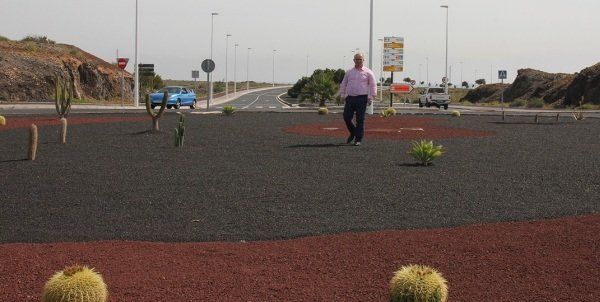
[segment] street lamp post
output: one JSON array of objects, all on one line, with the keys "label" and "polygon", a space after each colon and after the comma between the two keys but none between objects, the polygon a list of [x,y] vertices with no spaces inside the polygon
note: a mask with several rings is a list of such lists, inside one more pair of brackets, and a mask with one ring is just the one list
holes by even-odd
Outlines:
[{"label": "street lamp post", "polygon": [[373,70],[372,69],[372,68],[373,40],[373,0],[371,0],[370,3],[370,29],[369,48],[369,69]]},{"label": "street lamp post", "polygon": [[[448,81],[448,12],[449,10],[448,5],[442,5],[439,7],[447,9],[446,10],[446,45],[445,54],[446,52],[445,59],[445,75],[446,81]],[[448,82],[445,83],[445,93],[448,93]]]},{"label": "street lamp post", "polygon": [[429,60],[427,56],[426,58],[426,75],[427,87],[431,86],[430,85],[429,78]]},{"label": "street lamp post", "polygon": [[248,92],[249,88],[249,55],[251,48],[247,48],[247,82],[246,89]]},{"label": "street lamp post", "polygon": [[239,44],[236,43],[234,46],[234,77],[233,81],[234,87],[234,96],[237,96],[237,83],[236,79],[237,69],[237,49],[239,45]]},{"label": "street lamp post", "polygon": [[134,72],[135,76],[134,101],[134,107],[138,107],[139,105],[139,76],[138,55],[138,0],[136,0],[135,5],[136,5],[135,14],[135,61]]},{"label": "street lamp post", "polygon": [[383,63],[384,47],[384,39],[379,39],[377,40],[382,42],[381,55],[381,67],[379,80],[380,82],[380,102],[383,102],[383,79],[384,67]]},{"label": "street lamp post", "polygon": [[309,63],[309,55],[307,55],[306,58],[306,77],[308,77]]},{"label": "street lamp post", "polygon": [[273,49],[273,54],[272,58],[273,56],[272,65],[272,72],[273,78],[272,87],[275,87],[275,54],[277,50],[275,49]]},{"label": "street lamp post", "polygon": [[225,72],[225,86],[226,98],[228,98],[228,43],[229,37],[233,36],[230,34],[226,34],[226,56],[225,61],[226,65]]},{"label": "street lamp post", "polygon": [[462,88],[463,78],[463,63],[461,60],[460,64],[461,68],[461,73],[460,71],[461,77],[460,75],[461,79],[461,83],[460,84]]},{"label": "street lamp post", "polygon": [[[210,58],[212,61],[213,57],[213,34],[214,20],[214,16],[218,15],[218,13],[211,13],[211,35],[210,54]],[[209,105],[213,97],[213,82],[212,77],[213,79],[212,72],[210,73],[209,74],[209,84],[208,82],[209,88],[208,86],[209,93],[207,105],[208,103]]]}]

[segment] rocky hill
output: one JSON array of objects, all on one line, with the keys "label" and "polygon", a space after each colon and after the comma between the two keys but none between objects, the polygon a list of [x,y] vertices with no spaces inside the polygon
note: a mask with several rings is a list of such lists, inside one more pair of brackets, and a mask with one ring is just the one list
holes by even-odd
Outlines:
[{"label": "rocky hill", "polygon": [[[121,80],[122,72],[117,66],[104,61],[74,46],[50,42],[46,40],[41,42],[27,41],[23,42],[13,41],[0,41],[0,102],[31,102],[50,101],[55,90],[56,80],[63,85],[72,87],[76,99],[93,100],[115,100],[121,98]],[[132,98],[133,76],[125,71],[124,75],[125,81],[124,99],[128,100]]]},{"label": "rocky hill", "polygon": [[515,100],[526,100],[541,99],[546,104],[551,104],[556,107],[561,107],[578,105],[583,96],[583,103],[600,104],[600,63],[588,68],[587,68],[576,74],[548,73],[532,69],[520,69],[517,76],[512,84],[499,84],[483,85],[470,91],[463,99],[473,102],[481,102],[500,101],[501,89],[504,89],[504,98],[505,102],[511,102]]}]

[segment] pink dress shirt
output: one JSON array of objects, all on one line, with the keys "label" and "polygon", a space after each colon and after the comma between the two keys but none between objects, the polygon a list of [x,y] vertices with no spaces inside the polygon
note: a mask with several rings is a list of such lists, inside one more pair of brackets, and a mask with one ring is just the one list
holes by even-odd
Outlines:
[{"label": "pink dress shirt", "polygon": [[340,85],[340,95],[344,98],[347,96],[367,95],[369,100],[374,99],[377,95],[377,91],[376,80],[373,72],[369,69],[363,66],[362,69],[357,69],[356,67],[347,71],[341,84]]}]

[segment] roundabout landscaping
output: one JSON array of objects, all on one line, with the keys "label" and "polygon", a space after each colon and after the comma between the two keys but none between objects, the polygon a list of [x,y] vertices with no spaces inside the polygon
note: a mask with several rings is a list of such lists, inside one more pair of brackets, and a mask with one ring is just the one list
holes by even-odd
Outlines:
[{"label": "roundabout landscaping", "polygon": [[[600,151],[598,119],[531,124],[516,118],[505,124],[497,117],[368,117],[364,145],[356,148],[342,143],[347,135],[340,115],[239,112],[232,116],[188,115],[185,146],[180,150],[172,146],[177,117],[169,113],[160,120],[161,132],[151,133],[151,119],[143,115],[82,115],[70,117],[68,144],[57,144],[58,128],[51,118],[14,117],[7,120],[7,127],[0,129],[0,165],[2,172],[0,227],[0,283],[4,285],[0,297],[14,297],[14,301],[37,301],[46,278],[64,266],[77,263],[93,266],[105,277],[112,301],[213,301],[217,300],[304,301],[386,301],[388,283],[394,270],[409,263],[428,264],[438,269],[449,281],[450,301],[545,301],[552,300],[597,301],[599,297],[600,235],[600,162],[589,159]],[[433,139],[447,150],[431,167],[416,166],[406,152],[414,139]],[[27,128],[35,119],[41,130],[38,160],[26,161]]]}]

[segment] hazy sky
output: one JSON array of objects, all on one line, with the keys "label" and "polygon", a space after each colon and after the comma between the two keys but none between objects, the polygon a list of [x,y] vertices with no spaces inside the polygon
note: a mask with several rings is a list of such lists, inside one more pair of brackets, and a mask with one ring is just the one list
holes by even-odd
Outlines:
[{"label": "hazy sky", "polygon": [[[237,55],[237,81],[246,80],[247,48],[250,47],[249,80],[271,82],[273,51],[275,48],[275,76],[277,82],[294,82],[306,73],[307,55],[310,72],[317,68],[351,68],[352,50],[368,51],[369,35],[369,0],[173,0],[169,1],[139,0],[139,63],[154,63],[156,72],[164,78],[191,79],[191,70],[198,70],[203,59],[210,57],[211,12],[219,13],[214,19],[213,58],[217,64],[214,79],[225,79],[225,64],[226,34],[230,34],[228,67],[229,80],[233,80],[234,64],[234,44],[238,42]],[[551,72],[573,73],[600,61],[600,0],[506,0],[500,1],[478,0],[375,0],[374,35],[375,39],[373,68],[379,75],[381,44],[376,39],[386,36],[401,36],[405,38],[405,72],[394,75],[397,80],[408,76],[426,81],[428,57],[430,82],[440,82],[444,68],[445,10],[440,5],[449,4],[449,63],[452,67],[452,81],[458,84],[461,78],[461,61],[463,79],[472,82],[479,77],[489,81],[491,68],[495,83],[498,69],[508,69],[509,80],[514,79],[518,68],[533,68]],[[27,35],[45,35],[58,42],[75,45],[112,63],[118,47],[120,55],[131,58],[128,70],[132,71],[134,51],[135,0],[0,0],[0,34],[11,39],[20,39]]]}]

